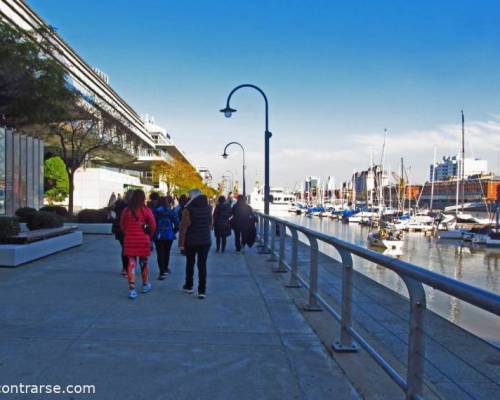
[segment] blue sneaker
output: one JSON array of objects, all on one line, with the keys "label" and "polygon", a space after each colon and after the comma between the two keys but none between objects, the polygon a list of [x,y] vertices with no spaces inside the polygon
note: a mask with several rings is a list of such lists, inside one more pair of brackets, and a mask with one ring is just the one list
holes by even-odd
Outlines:
[{"label": "blue sneaker", "polygon": [[152,289],[152,285],[151,283],[147,283],[145,284],[144,284],[142,289],[142,293],[147,293],[151,291]]},{"label": "blue sneaker", "polygon": [[130,291],[129,289],[129,296],[128,294],[129,299],[136,299],[138,295],[136,290],[135,289],[131,289]]}]

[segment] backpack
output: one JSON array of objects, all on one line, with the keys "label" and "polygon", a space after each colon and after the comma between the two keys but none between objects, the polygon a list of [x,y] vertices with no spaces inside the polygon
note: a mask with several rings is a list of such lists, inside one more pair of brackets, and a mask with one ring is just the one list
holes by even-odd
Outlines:
[{"label": "backpack", "polygon": [[173,220],[173,211],[160,207],[155,210],[155,215],[157,224],[157,228],[154,237],[155,240],[167,240],[171,241],[175,239],[174,225]]}]

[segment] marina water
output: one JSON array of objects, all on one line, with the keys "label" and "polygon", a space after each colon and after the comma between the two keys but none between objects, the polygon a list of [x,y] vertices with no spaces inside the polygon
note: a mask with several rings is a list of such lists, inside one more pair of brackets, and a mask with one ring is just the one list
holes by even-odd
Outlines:
[{"label": "marina water", "polygon": [[[468,244],[458,241],[442,240],[419,233],[406,233],[403,254],[397,257],[403,260],[458,280],[500,294],[500,249],[494,250]],[[432,288],[425,285],[428,308],[444,318],[500,348],[500,318]],[[367,236],[370,228],[354,224],[347,224],[325,218],[307,217],[303,215],[281,214],[279,217],[323,233],[329,234],[346,241],[367,247]],[[353,256],[355,270],[365,275],[402,295],[407,296],[405,284],[394,272],[363,259]],[[320,251],[339,259],[338,254],[332,247],[320,242]],[[307,242],[306,238],[301,239]]]}]

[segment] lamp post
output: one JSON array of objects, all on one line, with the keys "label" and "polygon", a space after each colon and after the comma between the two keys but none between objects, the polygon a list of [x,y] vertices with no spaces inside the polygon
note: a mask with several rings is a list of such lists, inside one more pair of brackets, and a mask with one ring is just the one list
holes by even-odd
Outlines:
[{"label": "lamp post", "polygon": [[230,185],[230,191],[229,189],[228,193],[233,191],[234,189],[234,174],[231,170],[225,170],[222,176],[225,178],[228,178],[228,176],[224,174],[228,173],[231,174],[230,180],[231,178]]},{"label": "lamp post", "polygon": [[[220,110],[224,114],[226,118],[230,118],[237,110],[230,107],[230,101],[233,94],[238,90],[242,88],[251,88],[256,90],[261,94],[264,99],[265,105],[265,161],[264,184],[264,213],[269,216],[270,188],[270,178],[269,169],[270,159],[269,155],[270,151],[270,139],[272,135],[269,129],[268,106],[268,100],[264,92],[257,86],[250,84],[243,84],[236,87],[229,93],[225,108]],[[264,226],[264,247],[267,248],[269,235],[269,227],[267,223]]]},{"label": "lamp post", "polygon": [[238,145],[242,150],[243,157],[242,170],[242,178],[243,196],[246,197],[246,188],[245,171],[246,167],[245,160],[245,150],[243,146],[238,142],[233,141],[227,144],[224,149],[222,156],[225,160],[230,155],[226,153],[228,146],[234,145]]}]

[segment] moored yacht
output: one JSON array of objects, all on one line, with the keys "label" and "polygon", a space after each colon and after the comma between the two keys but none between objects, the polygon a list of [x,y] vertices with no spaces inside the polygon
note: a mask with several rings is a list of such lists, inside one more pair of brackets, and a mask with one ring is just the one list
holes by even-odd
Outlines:
[{"label": "moored yacht", "polygon": [[[280,187],[270,188],[270,214],[284,214],[288,212],[294,204],[296,200],[294,194]],[[250,204],[253,209],[260,211],[264,211],[264,187],[255,187],[250,196]]]}]

